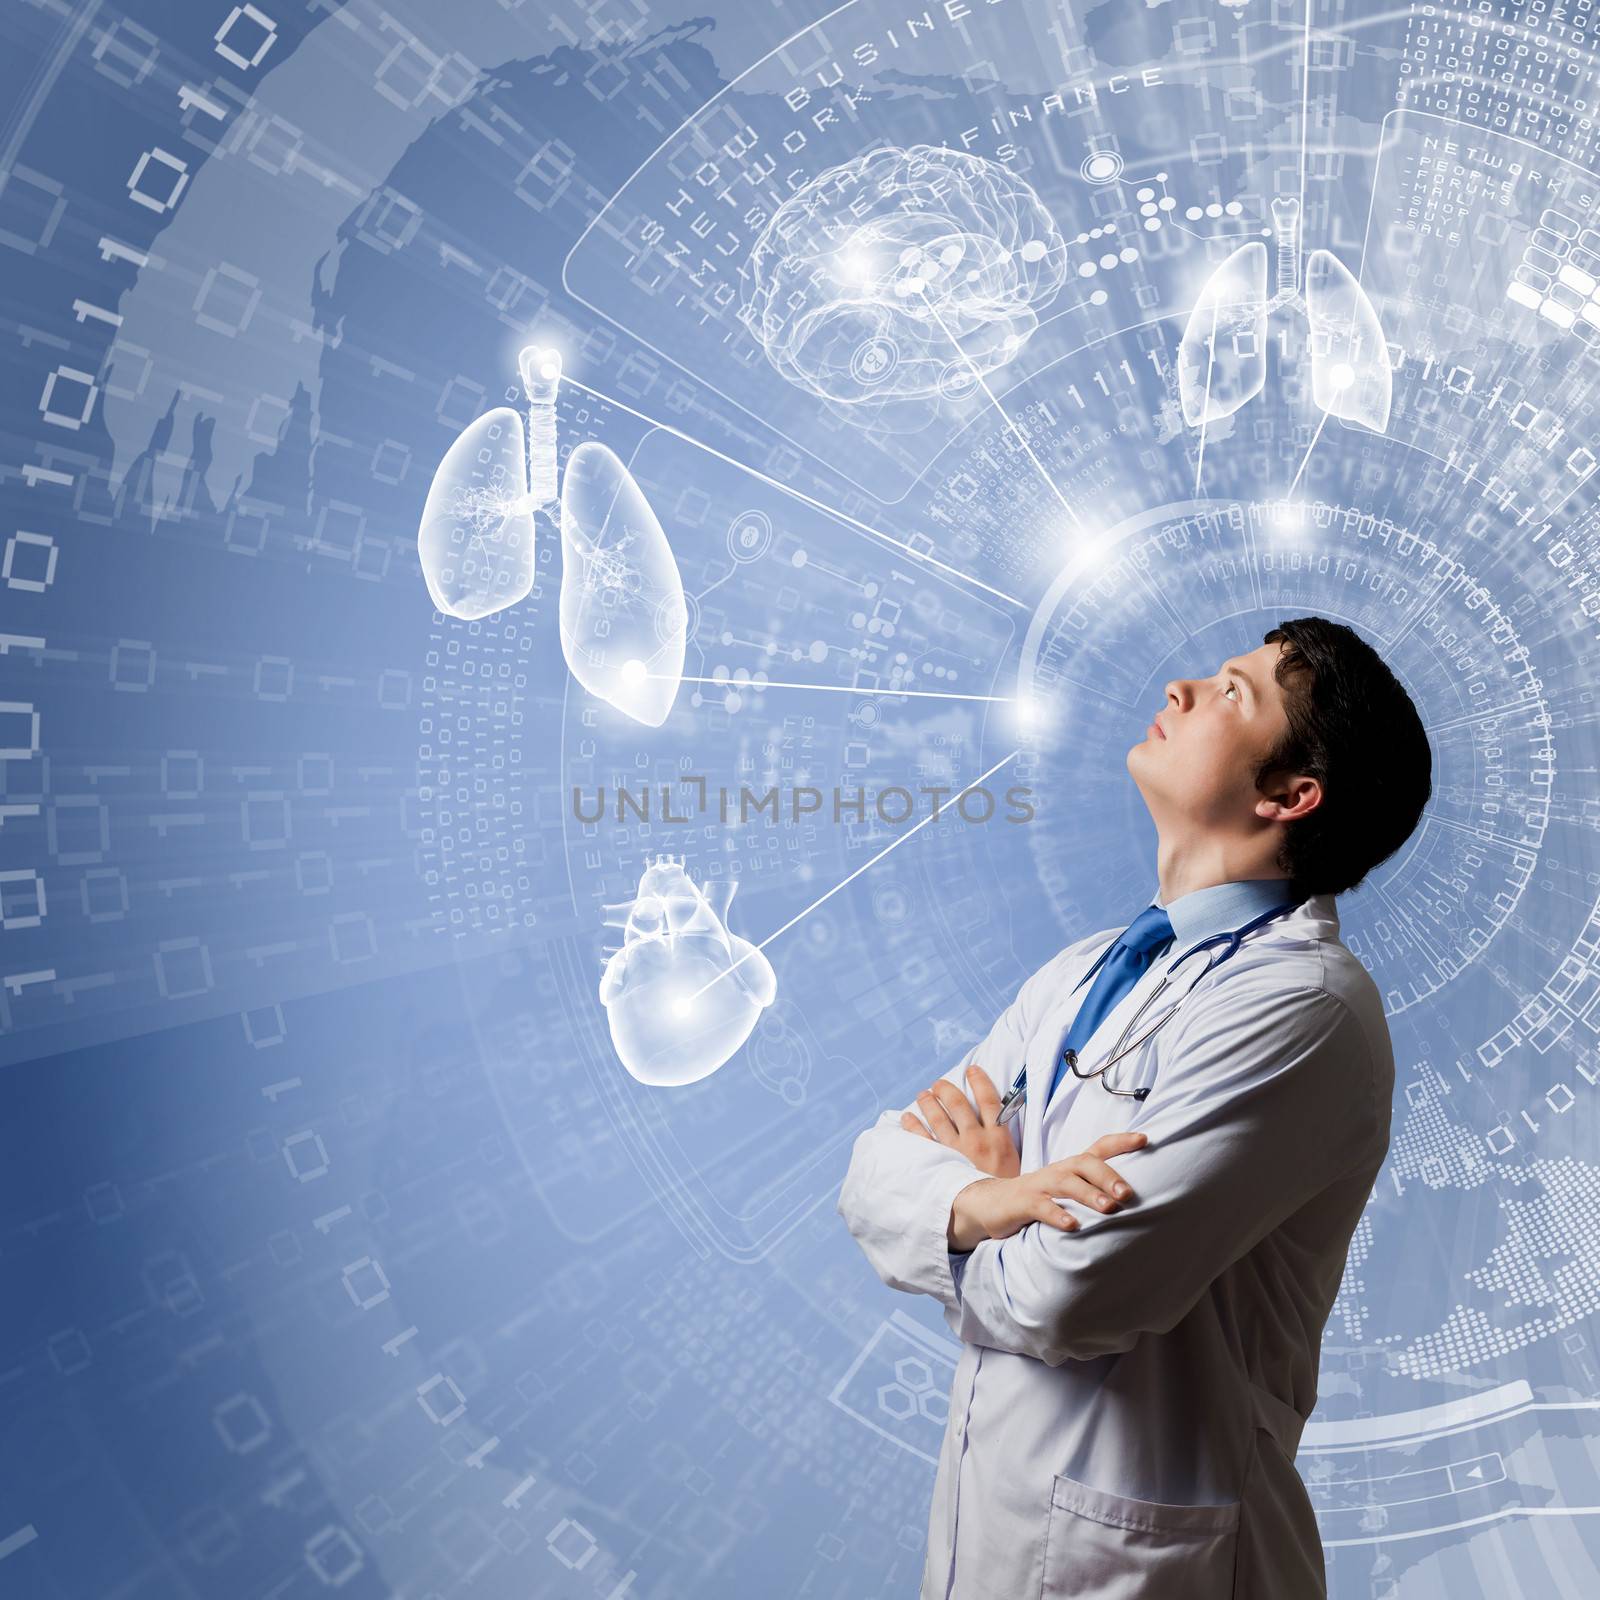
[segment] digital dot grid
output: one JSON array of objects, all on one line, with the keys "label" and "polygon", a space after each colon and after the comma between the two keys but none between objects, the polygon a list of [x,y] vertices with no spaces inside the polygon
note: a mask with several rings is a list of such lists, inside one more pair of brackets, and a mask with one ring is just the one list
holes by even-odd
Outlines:
[{"label": "digital dot grid", "polygon": [[[1600,1310],[1600,1236],[1585,1224],[1600,1205],[1600,1171],[1569,1158],[1536,1162],[1526,1169],[1485,1160],[1479,1135],[1450,1120],[1441,1101],[1441,1089],[1421,1080],[1406,1087],[1407,1112],[1390,1150],[1396,1175],[1434,1189],[1470,1190],[1491,1181],[1515,1187],[1538,1186],[1528,1199],[1507,1199],[1501,1204],[1505,1233],[1481,1265],[1463,1274],[1470,1285],[1496,1298],[1498,1309],[1541,1308],[1537,1315],[1504,1327],[1480,1307],[1458,1302],[1438,1329],[1407,1341],[1390,1355],[1395,1371],[1421,1381],[1460,1372],[1534,1344],[1560,1328],[1569,1327]],[[1358,1272],[1372,1245],[1365,1218],[1352,1244],[1338,1306],[1341,1320],[1351,1338],[1360,1337],[1365,1315]],[[1397,1345],[1405,1336],[1396,1334],[1378,1342]]]},{"label": "digital dot grid", "polygon": [[[1363,1215],[1350,1241],[1344,1272],[1328,1327],[1337,1319],[1342,1330],[1343,1341],[1348,1344],[1360,1343],[1364,1336],[1368,1308],[1359,1298],[1366,1292],[1366,1282],[1359,1274],[1371,1252],[1374,1240],[1374,1231],[1370,1216]],[[1323,1335],[1325,1343],[1330,1336],[1326,1327]]]},{"label": "digital dot grid", "polygon": [[1225,204],[1216,202],[1209,203],[1204,206],[1191,205],[1185,209],[1186,220],[1197,221],[1208,218],[1215,220],[1225,217],[1237,217],[1243,214],[1243,204],[1236,200]]},{"label": "digital dot grid", "polygon": [[[1451,1121],[1441,1103],[1441,1091],[1432,1079],[1414,1081],[1406,1087],[1407,1113],[1392,1137],[1390,1163],[1401,1180],[1418,1182],[1431,1189],[1467,1190],[1481,1185],[1496,1174],[1483,1157],[1479,1136]],[[1374,1233],[1370,1218],[1363,1216],[1352,1239],[1330,1323],[1337,1318],[1347,1343],[1362,1341],[1370,1309],[1361,1300],[1367,1285],[1361,1273],[1373,1247]],[[1419,1357],[1415,1346],[1394,1356],[1395,1367],[1418,1379],[1450,1370],[1451,1359],[1429,1348]],[[1480,1361],[1499,1353],[1490,1339],[1472,1347],[1470,1359]],[[1443,1337],[1443,1330],[1418,1343],[1422,1346]],[[1398,1343],[1402,1335],[1381,1338],[1380,1343]],[[1485,1317],[1484,1328],[1497,1332]]]},{"label": "digital dot grid", "polygon": [[904,652],[896,652],[889,665],[887,677],[890,688],[903,688],[914,676],[908,654]]},{"label": "digital dot grid", "polygon": [[[1154,189],[1138,189],[1139,214],[1144,220],[1144,230],[1149,234],[1159,234],[1165,214],[1178,208],[1178,202],[1169,194],[1156,195]],[[1156,173],[1157,178],[1165,184],[1167,173]]]},{"label": "digital dot grid", "polygon": [[1420,1082],[1407,1087],[1408,1108],[1402,1124],[1392,1138],[1390,1160],[1396,1173],[1405,1181],[1417,1181],[1432,1189],[1470,1189],[1486,1181],[1492,1175],[1480,1147],[1480,1137],[1449,1118],[1440,1102],[1441,1091],[1430,1082]]},{"label": "digital dot grid", "polygon": [[1481,1311],[1458,1303],[1439,1330],[1416,1339],[1409,1348],[1393,1357],[1395,1371],[1419,1381],[1453,1375],[1539,1341],[1549,1332],[1549,1324],[1542,1318],[1508,1331],[1499,1328]]},{"label": "digital dot grid", "polygon": [[[1162,192],[1158,197],[1156,189],[1146,186],[1136,190],[1136,198],[1140,204],[1140,213],[1145,231],[1155,232],[1160,230],[1167,214],[1176,208],[1177,202],[1175,198]],[[1164,185],[1167,176],[1164,172],[1157,174],[1157,181]]]},{"label": "digital dot grid", "polygon": [[[1073,242],[1078,245],[1091,244],[1104,238],[1112,241],[1094,257],[1078,264],[1076,271],[1080,278],[1091,279],[1101,272],[1110,272],[1120,265],[1131,264],[1140,258],[1140,251],[1130,246],[1114,247],[1115,225],[1108,224],[1077,234]],[[1104,294],[1092,303],[1104,303]]]},{"label": "digital dot grid", "polygon": [[[1140,259],[1140,252],[1132,246],[1115,244],[1116,226],[1108,223],[1079,233],[1071,241],[1076,245],[1092,245],[1103,238],[1109,242],[1096,255],[1078,264],[1076,270],[1079,279],[1090,280],[1123,265],[1130,265]],[[1173,208],[1177,202],[1167,197],[1158,198],[1154,189],[1144,186],[1137,190],[1145,230],[1154,231],[1162,226],[1162,213]],[[1109,292],[1097,287],[1087,296],[1090,305],[1101,306],[1109,301]],[[1121,174],[1121,165],[1119,157],[1111,177]],[[1156,175],[1157,181],[1164,184],[1168,174],[1161,172]],[[1097,181],[1111,181],[1110,176]]]},{"label": "digital dot grid", "polygon": [[1550,1306],[1553,1326],[1567,1327],[1600,1309],[1600,1236],[1588,1223],[1600,1201],[1600,1172],[1569,1157],[1533,1162],[1531,1170],[1508,1171],[1501,1175],[1514,1185],[1537,1185],[1539,1191],[1526,1200],[1506,1200],[1507,1239],[1491,1253],[1486,1264],[1465,1274],[1477,1287],[1502,1294],[1506,1305]]}]

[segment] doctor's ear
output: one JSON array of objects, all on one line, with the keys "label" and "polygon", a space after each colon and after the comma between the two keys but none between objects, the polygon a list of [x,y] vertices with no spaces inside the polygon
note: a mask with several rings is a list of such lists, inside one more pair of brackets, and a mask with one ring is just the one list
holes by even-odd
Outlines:
[{"label": "doctor's ear", "polygon": [[1255,813],[1266,820],[1290,823],[1307,815],[1322,803],[1323,793],[1320,779],[1304,774],[1272,774],[1262,780],[1259,786],[1262,796],[1255,805]]}]

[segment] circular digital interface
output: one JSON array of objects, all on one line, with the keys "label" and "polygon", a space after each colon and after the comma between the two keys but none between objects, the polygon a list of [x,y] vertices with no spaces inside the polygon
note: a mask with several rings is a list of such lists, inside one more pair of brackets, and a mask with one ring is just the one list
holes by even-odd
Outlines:
[{"label": "circular digital interface", "polygon": [[[1511,616],[1494,598],[1498,587],[1517,580],[1485,550],[1463,552],[1486,563],[1488,580],[1430,539],[1346,507],[1311,501],[1288,510],[1270,505],[1192,503],[1163,506],[1105,533],[1092,564],[1071,563],[1046,593],[1023,644],[1018,687],[1039,726],[1036,771],[1047,793],[1082,785],[1083,752],[1138,742],[1150,717],[1167,703],[1167,679],[1209,676],[1230,656],[1252,648],[1278,620],[1312,611],[1356,628],[1376,646],[1418,705],[1426,705],[1435,789],[1424,819],[1402,851],[1378,868],[1342,917],[1341,936],[1379,983],[1389,1017],[1433,998],[1492,950],[1533,876],[1549,820],[1556,775],[1550,706]],[[1043,881],[1080,881],[1107,841],[1047,827],[1030,835]],[[1181,617],[1159,576],[1179,555],[1196,580],[1185,585]],[[1108,806],[1121,775],[1102,769]],[[1323,529],[1349,535],[1336,543]]]}]

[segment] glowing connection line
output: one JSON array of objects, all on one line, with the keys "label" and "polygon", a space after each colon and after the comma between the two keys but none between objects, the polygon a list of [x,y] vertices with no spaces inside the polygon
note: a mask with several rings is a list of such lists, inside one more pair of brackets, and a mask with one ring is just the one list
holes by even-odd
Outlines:
[{"label": "glowing connection line", "polygon": [[[739,692],[782,688],[861,695],[882,695],[912,698],[932,698],[1002,704],[1014,703],[1015,697],[918,690],[889,687],[865,687],[772,680],[737,682],[728,678],[686,675],[672,678],[676,682],[713,684]],[[663,674],[643,674],[652,678],[672,676]]]},{"label": "glowing connection line", "polygon": [[[712,986],[737,968],[749,955],[761,950],[894,850],[903,844],[935,818],[931,813],[872,857],[750,950],[731,963],[729,967],[684,999],[681,1004],[686,1007]],[[988,770],[953,796],[950,803],[954,806],[967,793],[981,784],[1020,753],[1014,749]]]},{"label": "glowing connection line", "polygon": [[660,421],[568,375],[564,382],[722,461],[835,520],[852,527],[901,551],[905,554],[1025,611],[1034,609],[1029,603],[996,588],[851,516],[767,475],[671,425]]},{"label": "glowing connection line", "polygon": [[1082,529],[1081,519],[1035,453],[1027,438],[1012,419],[988,385],[981,372],[964,349],[951,333],[924,292],[923,302],[928,312],[966,364],[973,378],[1015,437],[1045,482],[1077,528]]}]

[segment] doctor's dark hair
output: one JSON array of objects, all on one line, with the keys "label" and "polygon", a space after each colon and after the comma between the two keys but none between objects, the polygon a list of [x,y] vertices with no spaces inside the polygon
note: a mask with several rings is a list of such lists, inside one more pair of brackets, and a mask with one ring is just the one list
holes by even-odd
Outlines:
[{"label": "doctor's dark hair", "polygon": [[1320,805],[1306,817],[1286,824],[1278,861],[1298,898],[1351,890],[1410,837],[1431,794],[1432,757],[1422,721],[1410,696],[1376,651],[1347,626],[1314,616],[1288,620],[1265,634],[1263,642],[1283,645],[1273,673],[1283,692],[1289,730],[1255,773],[1258,788],[1271,774],[1302,774],[1318,778],[1324,792]]}]

